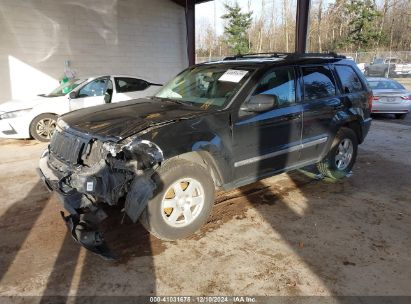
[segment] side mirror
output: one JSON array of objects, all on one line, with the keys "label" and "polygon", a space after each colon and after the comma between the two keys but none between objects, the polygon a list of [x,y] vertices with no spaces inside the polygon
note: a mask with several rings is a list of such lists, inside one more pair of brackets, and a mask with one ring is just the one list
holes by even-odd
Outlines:
[{"label": "side mirror", "polygon": [[69,93],[69,99],[76,99],[77,97],[77,93],[73,91]]},{"label": "side mirror", "polygon": [[272,95],[261,94],[253,96],[252,96],[248,102],[244,104],[241,108],[242,111],[251,112],[262,112],[270,110],[277,106],[278,106],[278,100],[276,95]]}]

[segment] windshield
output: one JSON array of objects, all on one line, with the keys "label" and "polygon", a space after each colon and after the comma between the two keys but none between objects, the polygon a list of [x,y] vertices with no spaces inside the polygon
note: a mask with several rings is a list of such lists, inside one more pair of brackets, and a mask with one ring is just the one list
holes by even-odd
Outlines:
[{"label": "windshield", "polygon": [[389,80],[381,80],[377,81],[369,81],[369,84],[372,89],[405,89],[402,85],[395,81]]},{"label": "windshield", "polygon": [[206,65],[187,69],[177,76],[157,93],[155,97],[193,105],[203,109],[216,108],[223,108],[239,90],[249,77],[253,70],[249,68],[236,68],[230,69],[226,66],[209,66]]},{"label": "windshield", "polygon": [[77,87],[87,79],[73,79],[69,81],[60,85],[60,86],[55,89],[50,93],[45,96],[49,97],[54,97],[63,96],[69,93],[74,89]]}]

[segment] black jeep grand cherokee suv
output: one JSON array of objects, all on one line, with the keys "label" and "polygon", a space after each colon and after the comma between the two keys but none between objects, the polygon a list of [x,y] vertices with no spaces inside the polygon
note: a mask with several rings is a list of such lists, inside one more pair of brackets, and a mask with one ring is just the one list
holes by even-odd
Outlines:
[{"label": "black jeep grand cherokee suv", "polygon": [[70,216],[63,216],[74,238],[87,248],[108,258],[112,256],[97,229],[97,223],[106,217],[100,206],[123,204],[125,213],[134,221],[140,220],[149,231],[161,239],[172,240],[185,237],[200,228],[211,212],[216,188],[228,189],[241,186],[278,173],[317,163],[321,173],[335,179],[343,178],[351,169],[356,158],[358,144],[362,143],[370,127],[370,109],[371,91],[364,77],[353,62],[335,54],[272,54],[230,57],[222,61],[195,65],[183,71],[151,98],[94,107],[72,112],[62,116],[48,148],[41,157],[39,173],[49,189],[57,192]]}]

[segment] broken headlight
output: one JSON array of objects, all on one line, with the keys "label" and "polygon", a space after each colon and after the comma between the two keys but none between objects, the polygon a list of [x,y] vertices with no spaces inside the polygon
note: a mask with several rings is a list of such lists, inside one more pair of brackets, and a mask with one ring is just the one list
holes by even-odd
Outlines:
[{"label": "broken headlight", "polygon": [[122,151],[123,145],[117,144],[113,142],[108,141],[103,143],[103,148],[107,151],[114,157],[120,152]]}]

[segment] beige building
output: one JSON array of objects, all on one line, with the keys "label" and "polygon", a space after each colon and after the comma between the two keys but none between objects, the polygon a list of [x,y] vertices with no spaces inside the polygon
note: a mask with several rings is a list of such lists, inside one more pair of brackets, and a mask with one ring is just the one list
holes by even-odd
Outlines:
[{"label": "beige building", "polygon": [[157,82],[164,82],[188,65],[187,46],[187,34],[184,1],[158,0],[74,0],[61,1],[56,0],[0,0],[0,103],[13,99],[22,99],[41,93],[46,93],[55,87],[63,75],[67,65],[79,76],[107,74],[121,74],[136,75]]}]

